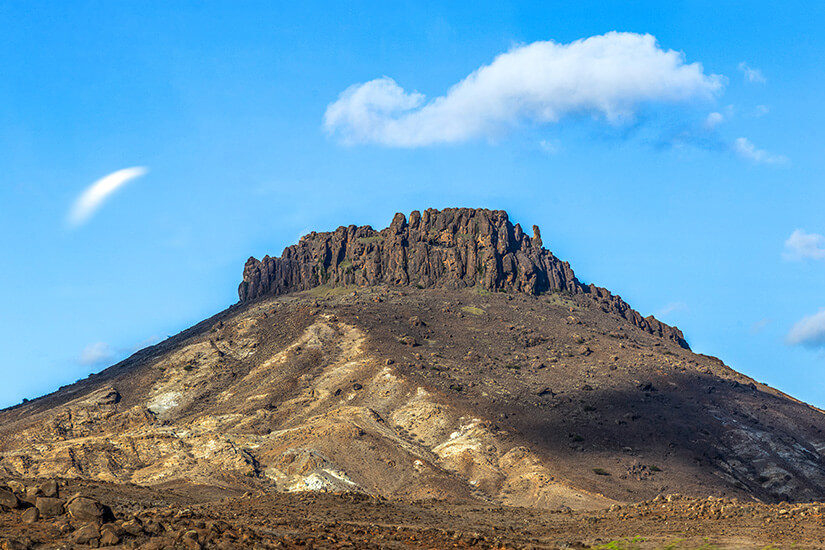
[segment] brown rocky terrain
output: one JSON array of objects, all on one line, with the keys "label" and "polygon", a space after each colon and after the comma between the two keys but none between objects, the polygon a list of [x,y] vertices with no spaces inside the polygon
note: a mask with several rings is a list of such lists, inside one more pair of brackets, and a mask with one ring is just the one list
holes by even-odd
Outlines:
[{"label": "brown rocky terrain", "polygon": [[[642,316],[606,290],[578,282],[569,266],[543,249],[537,227],[531,240],[501,212],[461,209],[397,216],[387,230],[351,227],[308,235],[278,258],[251,259],[245,266],[239,304],[102,372],[43,397],[0,412],[0,483],[19,496],[0,515],[0,525],[37,545],[71,543],[75,532],[93,523],[100,536],[82,544],[101,544],[105,523],[122,544],[196,547],[183,534],[194,529],[201,546],[275,544],[323,547],[378,547],[527,546],[599,545],[615,538],[647,535],[663,544],[687,531],[698,537],[714,532],[734,547],[761,547],[770,542],[813,541],[823,529],[818,501],[825,500],[825,417],[822,412],[736,372],[715,358],[692,353],[679,330]],[[62,512],[21,524],[42,481],[58,479]],[[77,493],[111,507],[115,517],[85,522],[70,515],[66,498]],[[124,536],[122,523],[136,520],[168,526]]]},{"label": "brown rocky terrain", "polygon": [[[481,549],[565,549],[576,548],[689,550],[791,548],[825,548],[825,526],[822,521],[825,504],[815,503],[780,506],[722,498],[700,498],[672,495],[596,511],[551,511],[476,503],[462,504],[433,500],[413,502],[383,499],[358,493],[241,493],[188,484],[156,488],[66,479],[59,484],[60,494],[83,494],[88,502],[108,501],[113,517],[78,517],[69,511],[26,520],[37,508],[27,501],[23,489],[19,509],[0,508],[0,548],[142,548],[147,550],[217,548],[416,549],[472,548]],[[28,490],[43,484],[29,479]]]}]

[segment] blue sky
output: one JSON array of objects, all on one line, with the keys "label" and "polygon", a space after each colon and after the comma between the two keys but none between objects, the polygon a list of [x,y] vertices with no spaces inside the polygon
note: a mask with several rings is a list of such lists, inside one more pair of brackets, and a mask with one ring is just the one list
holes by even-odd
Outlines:
[{"label": "blue sky", "polygon": [[825,216],[825,112],[822,107],[825,4],[806,2],[545,2],[508,4],[496,2],[6,2],[0,3],[0,286],[3,304],[0,320],[0,407],[35,397],[103,368],[146,344],[169,336],[234,303],[243,264],[249,255],[277,255],[303,233],[354,223],[385,227],[396,211],[457,206],[506,208],[514,221],[541,226],[545,246],[570,263],[581,280],[608,287],[639,310],[682,328],[695,351],[718,356],[737,370],[825,408]]}]

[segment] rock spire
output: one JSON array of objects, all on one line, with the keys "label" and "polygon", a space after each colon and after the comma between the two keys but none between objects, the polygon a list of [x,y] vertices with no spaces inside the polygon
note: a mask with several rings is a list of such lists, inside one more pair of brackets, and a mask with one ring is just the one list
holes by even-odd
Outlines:
[{"label": "rock spire", "polygon": [[442,210],[428,209],[423,212],[413,211],[408,220],[402,213],[396,214],[388,228],[378,231],[369,226],[342,226],[332,232],[313,232],[301,238],[298,244],[287,247],[280,257],[249,258],[244,267],[243,280],[239,287],[240,301],[245,302],[267,295],[307,290],[317,286],[368,285],[384,284],[453,289],[478,286],[489,291],[521,292],[536,295],[550,291],[562,291],[591,298],[605,311],[619,316],[645,331],[676,342],[683,347],[689,348],[680,330],[662,323],[651,316],[644,318],[619,297],[602,288],[579,282],[568,264],[544,249],[539,228],[533,225],[531,238],[518,224],[513,225],[504,210],[449,208]]}]

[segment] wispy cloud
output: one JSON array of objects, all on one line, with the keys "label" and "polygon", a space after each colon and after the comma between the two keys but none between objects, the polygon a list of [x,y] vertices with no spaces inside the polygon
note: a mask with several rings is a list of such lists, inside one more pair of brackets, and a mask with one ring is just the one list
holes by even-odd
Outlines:
[{"label": "wispy cloud", "polygon": [[743,74],[746,81],[753,83],[765,83],[766,79],[760,69],[750,67],[745,61],[739,63],[738,68]]},{"label": "wispy cloud", "polygon": [[712,112],[705,118],[705,127],[708,129],[713,129],[720,124],[725,121],[725,117],[719,112]]},{"label": "wispy cloud", "polygon": [[113,362],[116,356],[115,351],[107,344],[103,342],[97,342],[87,345],[81,352],[78,361],[81,365],[88,366],[97,366]]},{"label": "wispy cloud", "polygon": [[85,366],[108,366],[123,358],[149,346],[156,344],[163,339],[159,336],[153,335],[133,345],[126,347],[114,348],[104,342],[97,342],[87,345],[81,352],[77,359],[78,363]]},{"label": "wispy cloud", "polygon": [[733,146],[734,152],[742,158],[749,160],[756,163],[765,164],[784,164],[788,160],[786,156],[773,154],[761,149],[758,149],[751,141],[743,137],[735,139]]},{"label": "wispy cloud", "polygon": [[706,75],[700,63],[686,63],[683,53],[661,49],[652,35],[613,32],[565,44],[543,41],[514,47],[478,69],[449,89],[445,95],[427,101],[423,94],[403,89],[391,78],[385,77],[349,87],[325,110],[324,125],[326,131],[347,144],[372,143],[396,147],[411,147],[460,142],[478,138],[494,138],[522,123],[545,124],[555,123],[569,114],[587,114],[618,124],[632,119],[641,105],[649,103],[669,103],[712,98],[723,86],[725,79],[718,75]]},{"label": "wispy cloud", "polygon": [[786,338],[786,342],[790,345],[798,345],[810,348],[825,348],[825,307],[817,313],[803,318],[793,325]]},{"label": "wispy cloud", "polygon": [[94,214],[113,193],[130,181],[146,174],[148,170],[144,167],[133,167],[116,171],[102,178],[91,185],[77,198],[69,212],[67,220],[69,227],[77,227],[87,222]]},{"label": "wispy cloud", "polygon": [[782,255],[783,259],[790,261],[807,259],[820,260],[825,259],[825,236],[814,233],[807,233],[802,229],[796,229],[784,243],[784,249]]},{"label": "wispy cloud", "polygon": [[549,155],[554,155],[560,152],[562,148],[560,140],[541,140],[539,143],[539,147],[541,151]]},{"label": "wispy cloud", "polygon": [[771,323],[771,319],[767,318],[763,318],[758,321],[752,324],[750,328],[751,334],[758,334],[764,331],[765,328]]},{"label": "wispy cloud", "polygon": [[688,306],[684,302],[678,301],[669,303],[655,313],[656,317],[662,318],[679,311],[683,311],[688,309]]}]

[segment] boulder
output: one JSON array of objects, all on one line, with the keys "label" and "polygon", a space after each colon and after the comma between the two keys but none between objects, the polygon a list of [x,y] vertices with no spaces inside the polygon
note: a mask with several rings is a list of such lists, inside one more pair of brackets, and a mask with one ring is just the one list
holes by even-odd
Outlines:
[{"label": "boulder", "polygon": [[123,531],[131,535],[136,537],[144,534],[144,530],[140,522],[136,519],[132,519],[123,523],[122,526]]},{"label": "boulder", "polygon": [[15,493],[21,495],[21,496],[25,495],[26,491],[26,485],[21,482],[12,480],[7,483],[9,489]]},{"label": "boulder", "polygon": [[416,339],[413,337],[409,335],[403,335],[405,336],[401,337],[399,341],[403,344],[410,347],[414,347],[418,345]]},{"label": "boulder", "polygon": [[78,544],[89,544],[95,541],[99,542],[101,535],[96,524],[92,523],[89,523],[77,529],[72,535],[73,541]]},{"label": "boulder", "polygon": [[24,523],[31,524],[37,522],[40,518],[40,513],[38,509],[33,507],[25,509],[21,515],[21,519]]},{"label": "boulder", "polygon": [[[101,534],[101,545],[108,546],[118,544],[127,532],[121,527],[121,525],[115,522],[109,522],[111,523],[106,523],[100,526],[99,530]],[[119,542],[111,542],[107,544],[104,540],[112,541],[116,539]]]},{"label": "boulder", "polygon": [[67,503],[66,508],[71,517],[80,521],[103,523],[114,519],[111,509],[103,504],[91,498],[80,496],[75,496]]},{"label": "boulder", "polygon": [[35,506],[42,516],[46,518],[56,517],[65,514],[65,503],[62,499],[46,497],[37,497],[35,501]]},{"label": "boulder", "polygon": [[202,547],[199,541],[199,535],[197,531],[193,530],[189,530],[184,533],[180,541],[187,550],[201,550]]},{"label": "boulder", "polygon": [[0,488],[0,507],[11,509],[19,508],[20,502],[16,495],[10,490],[6,488]]},{"label": "boulder", "polygon": [[59,495],[59,490],[57,482],[54,480],[48,480],[41,483],[37,486],[39,492],[42,496],[52,498],[57,498]]},{"label": "boulder", "polygon": [[104,546],[112,546],[116,545],[120,543],[120,538],[114,531],[110,530],[103,530],[101,533],[100,544]]}]

